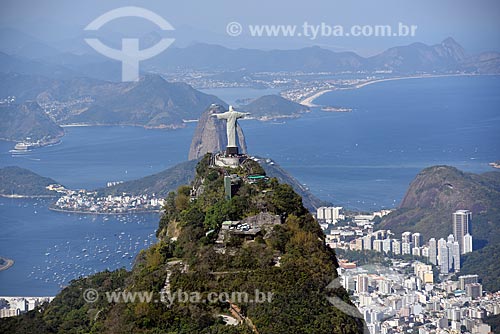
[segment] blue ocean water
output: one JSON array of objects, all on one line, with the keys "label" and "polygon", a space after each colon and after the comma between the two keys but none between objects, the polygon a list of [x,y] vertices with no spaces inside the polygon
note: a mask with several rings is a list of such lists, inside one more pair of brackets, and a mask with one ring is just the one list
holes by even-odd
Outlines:
[{"label": "blue ocean water", "polygon": [[421,169],[434,165],[447,164],[469,172],[483,172],[492,170],[488,163],[500,159],[500,76],[482,76],[478,77],[447,77],[391,81],[378,83],[355,90],[345,90],[328,93],[315,100],[316,104],[353,108],[351,113],[313,111],[301,119],[288,121],[282,126],[270,123],[244,125],[250,149],[274,158],[302,182],[308,185],[312,192],[326,200],[352,208],[365,210],[396,206],[402,198],[410,182]]},{"label": "blue ocean water", "polygon": [[61,143],[56,145],[37,149],[25,154],[12,154],[8,152],[14,147],[13,143],[0,141],[0,167],[16,165],[29,169],[44,176],[50,177],[70,188],[82,188],[91,189],[105,186],[107,181],[124,181],[134,179],[158,172],[187,159],[190,144],[195,123],[188,123],[186,129],[174,130],[148,130],[138,127],[101,126],[97,127],[65,127],[66,134],[62,139]]},{"label": "blue ocean water", "polygon": [[[487,163],[500,159],[500,77],[496,76],[415,79],[377,83],[355,90],[337,91],[323,95],[314,102],[319,104],[354,108],[350,113],[326,112],[316,109],[300,118],[274,122],[241,121],[250,153],[274,159],[320,198],[351,209],[370,210],[397,206],[412,179],[423,168],[438,164],[449,164],[465,171],[480,172],[493,170]],[[0,255],[15,259],[16,265],[0,274],[0,295],[52,295],[58,292],[61,283],[79,275],[107,268],[130,267],[134,255],[151,240],[158,223],[158,216],[154,214],[118,217],[70,215],[47,210],[47,200],[0,199]],[[54,179],[69,187],[90,189],[104,186],[107,181],[130,180],[160,171],[186,159],[195,124],[190,122],[185,129],[168,131],[126,127],[90,127],[68,128],[61,144],[36,150],[21,156],[9,153],[13,143],[0,142],[0,166],[18,165]],[[235,98],[235,90],[222,90],[210,93]],[[256,95],[240,91],[242,98]],[[104,254],[112,254],[107,260]]]},{"label": "blue ocean water", "polygon": [[54,295],[72,279],[108,269],[112,270],[123,267],[130,269],[134,258],[140,250],[146,248],[156,241],[155,232],[158,225],[158,214],[123,215],[119,216],[68,214],[48,210],[49,199],[14,199],[0,198],[0,211],[1,215],[0,228],[0,254],[15,261],[13,267],[0,272],[0,296],[47,296]]}]

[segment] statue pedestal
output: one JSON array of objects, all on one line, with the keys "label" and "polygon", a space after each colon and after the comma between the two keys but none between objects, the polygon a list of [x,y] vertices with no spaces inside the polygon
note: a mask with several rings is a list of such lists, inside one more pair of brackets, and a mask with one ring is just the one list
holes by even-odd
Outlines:
[{"label": "statue pedestal", "polygon": [[226,149],[226,155],[229,156],[238,155],[239,153],[238,147],[236,146],[237,147],[232,147],[228,146]]}]

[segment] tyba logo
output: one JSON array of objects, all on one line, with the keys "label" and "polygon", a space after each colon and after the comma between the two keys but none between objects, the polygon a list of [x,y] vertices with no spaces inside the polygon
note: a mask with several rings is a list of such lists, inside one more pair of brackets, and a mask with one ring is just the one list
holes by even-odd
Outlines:
[{"label": "tyba logo", "polygon": [[[138,38],[123,38],[121,50],[111,48],[100,41],[96,38],[85,38],[85,40],[93,49],[109,58],[121,61],[122,65],[122,81],[137,81],[139,77],[139,62],[153,57],[161,53],[173,43],[175,39],[171,38],[163,38],[155,45],[146,49],[140,50]],[[161,29],[165,31],[174,30],[173,26],[163,18],[157,14],[149,10],[143,8],[130,6],[118,8],[107,12],[97,18],[87,25],[84,30],[91,31],[99,30],[102,26],[111,21],[119,18],[128,17],[137,17],[146,19],[155,24]]]}]

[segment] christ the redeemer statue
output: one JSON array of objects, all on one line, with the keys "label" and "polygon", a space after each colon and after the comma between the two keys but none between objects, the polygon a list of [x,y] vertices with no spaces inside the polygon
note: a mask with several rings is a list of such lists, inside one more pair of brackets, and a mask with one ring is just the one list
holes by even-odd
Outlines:
[{"label": "christ the redeemer statue", "polygon": [[243,118],[248,115],[250,115],[250,113],[239,112],[234,110],[230,104],[228,111],[223,113],[215,114],[211,115],[216,117],[219,119],[225,119],[227,122],[227,139],[228,143],[227,148],[227,154],[238,154],[237,144],[236,143],[236,139],[237,119]]}]

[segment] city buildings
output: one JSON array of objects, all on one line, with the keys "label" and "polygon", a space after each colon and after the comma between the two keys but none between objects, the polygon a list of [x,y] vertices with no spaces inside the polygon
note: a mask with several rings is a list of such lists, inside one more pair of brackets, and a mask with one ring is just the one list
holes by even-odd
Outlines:
[{"label": "city buildings", "polygon": [[473,299],[475,299],[482,296],[482,284],[478,283],[469,283],[471,284],[466,284],[465,287],[466,295],[472,298]]},{"label": "city buildings", "polygon": [[459,289],[464,290],[465,290],[465,287],[467,284],[478,283],[478,275],[465,275],[459,277]]},{"label": "city buildings", "polygon": [[[464,291],[459,290],[459,282],[444,278],[440,283],[433,280],[432,266],[418,261],[411,261],[393,260],[391,266],[373,265],[338,269],[341,279],[342,285],[353,294],[353,301],[363,316],[370,334],[385,334],[408,333],[428,334],[491,333],[491,327],[482,321],[485,317],[500,314],[500,292],[483,295],[481,283],[467,283]],[[475,278],[461,279],[465,282]],[[412,269],[409,277],[409,269]]]},{"label": "city buildings", "polygon": [[[326,237],[328,243],[331,247],[362,251],[372,251],[384,253],[390,256],[411,256],[415,258],[425,258],[429,264],[436,265],[442,275],[446,275],[450,273],[458,273],[461,269],[461,257],[462,253],[460,247],[457,237],[453,234],[448,235],[447,239],[441,238],[437,241],[435,237],[431,237],[427,243],[424,242],[422,234],[417,232],[413,233],[408,231],[402,232],[400,240],[389,230],[373,230],[373,221],[371,221],[376,215],[358,215],[346,218],[352,220],[352,226],[335,227],[330,230]],[[466,210],[459,210],[456,213],[453,224],[457,227],[461,221],[470,221],[470,211]],[[465,253],[472,251],[472,237],[468,232],[462,239]],[[463,220],[462,213],[466,213]]]}]

